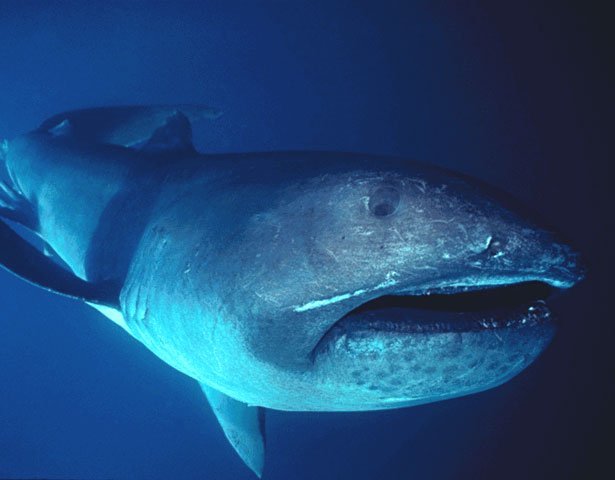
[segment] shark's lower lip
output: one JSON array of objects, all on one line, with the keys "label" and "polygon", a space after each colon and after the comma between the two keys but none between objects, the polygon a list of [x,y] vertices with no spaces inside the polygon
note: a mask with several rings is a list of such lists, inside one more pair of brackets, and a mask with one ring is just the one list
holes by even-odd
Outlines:
[{"label": "shark's lower lip", "polygon": [[553,321],[553,316],[545,301],[553,289],[547,285],[538,281],[501,287],[469,291],[462,289],[440,290],[436,293],[430,292],[420,295],[383,296],[362,304],[339,319],[320,340],[312,353],[317,354],[333,340],[349,333],[362,332],[389,333],[393,335],[428,334],[439,334],[457,332],[476,332],[501,329],[526,328]]}]

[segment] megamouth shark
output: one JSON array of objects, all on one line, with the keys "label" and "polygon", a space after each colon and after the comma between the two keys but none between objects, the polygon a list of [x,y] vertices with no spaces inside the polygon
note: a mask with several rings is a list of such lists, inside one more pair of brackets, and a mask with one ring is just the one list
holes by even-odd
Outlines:
[{"label": "megamouth shark", "polygon": [[2,143],[0,154],[0,264],[12,273],[47,290],[86,302],[123,328],[165,362],[199,382],[228,440],[249,468],[261,477],[265,458],[265,408],[292,411],[361,411],[404,407],[470,394],[500,385],[526,368],[548,346],[556,327],[546,300],[552,292],[573,286],[585,275],[577,252],[529,216],[506,195],[462,174],[403,159],[365,154],[318,152],[275,152],[207,155],[193,148],[191,122],[218,117],[218,111],[196,105],[103,107],[72,111],[53,116],[35,130]]}]

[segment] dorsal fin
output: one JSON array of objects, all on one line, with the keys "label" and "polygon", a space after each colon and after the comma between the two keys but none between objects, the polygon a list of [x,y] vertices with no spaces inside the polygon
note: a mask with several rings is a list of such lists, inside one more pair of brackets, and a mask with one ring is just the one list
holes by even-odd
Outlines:
[{"label": "dorsal fin", "polygon": [[220,116],[221,112],[206,106],[192,105],[156,105],[152,106],[126,106],[102,107],[69,111],[52,116],[43,122],[38,130],[48,132],[64,133],[67,131],[62,125],[70,127],[70,134],[87,141],[107,143],[129,147],[137,145],[148,140],[158,128],[164,126],[168,119],[174,116],[177,112],[181,112],[189,122],[194,122],[204,119],[214,119]]},{"label": "dorsal fin", "polygon": [[182,112],[177,112],[168,118],[165,124],[156,130],[141,150],[151,152],[167,152],[171,151],[176,152],[193,152],[194,148],[192,142],[192,129],[188,119]]},{"label": "dorsal fin", "polygon": [[95,283],[90,283],[79,278],[53,261],[50,257],[41,252],[10,228],[7,224],[0,220],[0,266],[27,281],[49,291],[73,298],[101,305],[118,308],[119,302],[119,287],[115,282]]}]

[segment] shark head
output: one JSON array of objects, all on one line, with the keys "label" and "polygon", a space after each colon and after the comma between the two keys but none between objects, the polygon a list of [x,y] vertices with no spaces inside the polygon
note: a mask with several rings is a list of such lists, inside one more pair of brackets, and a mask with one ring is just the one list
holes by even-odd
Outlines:
[{"label": "shark head", "polygon": [[[245,192],[240,195],[253,207],[244,220],[239,220],[212,267],[213,277],[230,279],[220,299],[233,333],[215,358],[227,358],[226,367],[234,372],[232,385],[217,386],[250,403],[290,410],[367,410],[415,404],[477,392],[501,384],[527,367],[549,343],[556,329],[546,299],[552,291],[571,287],[584,276],[577,253],[548,230],[533,222],[512,201],[482,184],[453,173],[416,164],[379,159],[325,173],[320,172],[285,184],[267,195]],[[229,341],[238,347],[228,349]]]}]

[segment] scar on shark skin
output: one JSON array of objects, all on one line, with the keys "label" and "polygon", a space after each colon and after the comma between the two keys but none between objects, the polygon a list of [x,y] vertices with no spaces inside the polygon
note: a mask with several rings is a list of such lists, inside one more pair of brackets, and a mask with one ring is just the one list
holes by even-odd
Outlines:
[{"label": "scar on shark skin", "polygon": [[299,306],[294,306],[292,311],[298,312],[302,312],[313,309],[318,308],[342,301],[354,297],[362,295],[366,293],[376,291],[385,288],[393,286],[398,282],[392,278],[398,275],[397,272],[389,272],[387,275],[387,280],[377,285],[371,289],[361,289],[351,293],[347,293],[324,299],[311,301]]}]

